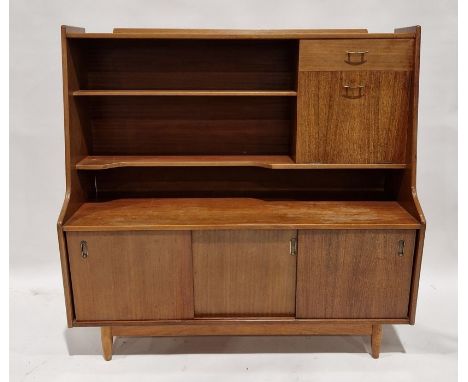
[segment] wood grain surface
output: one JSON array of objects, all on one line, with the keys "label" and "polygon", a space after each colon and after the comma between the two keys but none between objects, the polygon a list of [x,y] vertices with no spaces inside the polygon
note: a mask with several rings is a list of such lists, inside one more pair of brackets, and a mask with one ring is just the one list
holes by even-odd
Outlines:
[{"label": "wood grain surface", "polygon": [[144,156],[87,156],[77,163],[76,168],[80,170],[98,170],[123,167],[232,167],[258,167],[274,169],[338,169],[342,168],[351,169],[401,169],[406,168],[406,164],[316,164],[310,163],[298,164],[294,162],[290,156],[284,155],[227,155],[209,156],[205,155],[189,156]]},{"label": "wood grain surface", "polygon": [[190,96],[238,96],[242,97],[257,96],[286,96],[293,97],[297,95],[297,91],[277,90],[264,91],[262,90],[78,90],[73,92],[73,96],[185,96],[183,97]]},{"label": "wood grain surface", "polygon": [[[111,233],[87,232],[85,233],[67,233],[67,244],[69,252],[71,273],[76,316],[76,320],[131,320],[180,319],[193,317],[193,290],[191,240],[191,232],[127,232]],[[80,245],[81,241],[87,241],[88,257],[82,259]]]},{"label": "wood grain surface", "polygon": [[367,29],[313,29],[269,30],[209,29],[186,29],[120,28],[114,28],[114,33],[89,33],[75,32],[71,31],[67,34],[67,38],[74,39],[114,39],[118,40],[127,39],[217,39],[225,40],[236,39],[246,40],[273,39],[346,39],[350,38],[355,39],[361,38],[366,39],[403,39],[414,38],[415,32],[397,33],[367,33]]},{"label": "wood grain surface", "polygon": [[[374,230],[322,231],[299,230],[297,305],[297,318],[347,318],[404,318],[408,316],[408,309],[415,240],[415,231],[407,230],[398,230],[378,231]],[[399,256],[399,240],[404,240],[404,256]]]},{"label": "wood grain surface", "polygon": [[280,322],[258,321],[250,321],[224,322],[220,320],[215,321],[197,320],[193,320],[193,322],[166,324],[156,324],[145,326],[112,326],[113,334],[117,336],[168,336],[217,335],[357,335],[370,335],[372,332],[372,324],[368,322],[356,323],[343,323],[325,322],[319,323],[307,322],[296,320],[284,320]]},{"label": "wood grain surface", "polygon": [[[414,39],[403,40],[361,39],[357,40],[348,39],[344,40],[332,40],[328,41],[312,40],[302,40],[300,44],[299,71],[358,71],[381,70],[403,70],[407,71],[412,70],[413,64],[413,59]],[[362,58],[363,64],[357,64],[361,62],[361,54],[352,54],[348,57],[347,51],[352,52],[366,52]]]},{"label": "wood grain surface", "polygon": [[[310,162],[315,163],[387,163],[402,164],[406,163],[406,144],[408,124],[411,72],[362,72],[300,72],[298,88],[298,114],[296,138],[296,161],[300,163]],[[343,87],[348,85],[353,86],[364,85],[363,96],[359,98],[346,98]]]},{"label": "wood grain surface", "polygon": [[290,151],[290,136],[296,103],[293,97],[122,97],[83,97],[90,103],[87,108],[92,128],[92,147],[93,155],[288,155]]},{"label": "wood grain surface", "polygon": [[296,267],[296,256],[290,255],[290,240],[296,238],[297,234],[296,230],[263,230],[229,231],[196,231],[192,233],[193,241],[192,245],[193,251],[195,314],[198,317],[215,316],[295,316]]},{"label": "wood grain surface", "polygon": [[326,229],[331,228],[375,228],[386,229],[391,228],[414,229],[419,228],[419,223],[395,202],[349,201],[323,202],[301,201],[273,201],[250,198],[162,198],[158,199],[124,199],[94,203],[85,203],[64,226],[65,231],[111,231],[173,229],[183,230],[190,229],[217,229],[241,228],[245,229],[294,228]]},{"label": "wood grain surface", "polygon": [[232,40],[228,41],[212,40],[181,40],[139,39],[127,40],[92,39],[88,40],[70,40],[86,54],[86,60],[83,64],[86,70],[81,75],[81,90],[182,90],[217,90],[285,90],[290,91],[294,90],[298,45],[298,40]]}]

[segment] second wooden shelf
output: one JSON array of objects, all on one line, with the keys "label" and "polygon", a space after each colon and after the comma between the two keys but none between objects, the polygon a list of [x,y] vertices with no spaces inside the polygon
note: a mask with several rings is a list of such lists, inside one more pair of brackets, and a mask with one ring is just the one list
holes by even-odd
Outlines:
[{"label": "second wooden shelf", "polygon": [[75,96],[257,96],[288,96],[293,97],[297,95],[297,91],[287,90],[267,90],[263,91],[259,90],[78,90],[71,93]]},{"label": "second wooden shelf", "polygon": [[292,158],[286,155],[221,155],[217,156],[87,156],[77,163],[76,168],[79,170],[100,170],[123,167],[260,167],[274,169],[401,169],[407,166],[404,164],[321,164],[317,163],[299,164],[295,163]]}]

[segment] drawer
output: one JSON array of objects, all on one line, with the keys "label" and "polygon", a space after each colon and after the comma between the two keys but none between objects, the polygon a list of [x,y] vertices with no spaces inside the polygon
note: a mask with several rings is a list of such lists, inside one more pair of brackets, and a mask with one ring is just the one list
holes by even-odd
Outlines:
[{"label": "drawer", "polygon": [[410,39],[342,39],[338,40],[300,40],[299,65],[299,71],[325,71],[386,70],[412,70],[414,58],[414,40]]}]

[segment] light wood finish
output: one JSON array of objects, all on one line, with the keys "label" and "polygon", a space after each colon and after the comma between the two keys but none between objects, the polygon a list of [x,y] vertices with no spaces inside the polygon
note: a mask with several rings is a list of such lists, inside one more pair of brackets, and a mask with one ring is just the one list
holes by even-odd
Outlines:
[{"label": "light wood finish", "polygon": [[[180,319],[193,317],[193,291],[191,241],[191,232],[129,232],[109,233],[88,232],[84,233],[66,233],[70,260],[76,320],[131,320]],[[80,244],[86,240],[88,253],[87,258],[82,258]]]},{"label": "light wood finish", "polygon": [[[395,230],[391,231],[359,230],[347,231],[299,231],[297,306],[297,318],[347,318],[407,318],[415,241],[415,231]],[[399,256],[401,239],[405,242],[403,256]]]},{"label": "light wood finish", "polygon": [[258,96],[262,97],[279,96],[286,96],[293,97],[297,95],[297,91],[264,91],[260,90],[256,91],[228,90],[223,91],[211,90],[206,91],[194,90],[78,90],[73,92],[73,96]]},{"label": "light wood finish", "polygon": [[181,336],[204,335],[314,335],[370,335],[372,332],[372,323],[348,323],[344,324],[338,323],[318,323],[302,322],[293,320],[278,322],[269,321],[229,322],[219,320],[215,322],[211,321],[207,323],[195,319],[193,323],[183,323],[165,324],[146,326],[112,326],[113,334],[117,336]]},{"label": "light wood finish", "polygon": [[371,346],[372,350],[371,351],[372,356],[374,359],[378,359],[380,355],[381,342],[382,338],[382,325],[378,324],[374,324],[373,326],[372,324]]},{"label": "light wood finish", "polygon": [[233,167],[259,167],[273,169],[339,169],[343,168],[350,169],[402,169],[406,168],[406,164],[314,164],[310,163],[300,164],[295,163],[291,157],[284,155],[268,156],[268,155],[206,156],[198,156],[87,156],[75,165],[77,170],[99,170],[124,167]]},{"label": "light wood finish", "polygon": [[[414,39],[402,40],[379,40],[375,39],[357,40],[347,39],[345,40],[333,40],[324,42],[319,40],[302,40],[300,43],[299,71],[358,71],[381,70],[412,70],[413,66],[413,61]],[[347,62],[349,58],[347,52],[366,52],[362,60],[363,64],[355,64],[361,62],[361,54],[351,54],[351,63]]]},{"label": "light wood finish", "polygon": [[298,228],[319,229],[393,229],[419,229],[419,223],[395,202],[387,201],[378,202],[362,201],[325,201],[321,202],[299,201],[266,200],[250,198],[160,198],[158,199],[124,199],[95,203],[85,203],[64,226],[64,231],[111,231],[175,229],[179,230],[198,229],[244,229],[271,228],[294,229]]},{"label": "light wood finish", "polygon": [[112,355],[113,339],[112,327],[101,327],[101,340],[102,346],[103,356],[106,361],[110,361],[112,359]]},{"label": "light wood finish", "polygon": [[290,254],[290,239],[297,239],[297,230],[229,231],[193,231],[192,240],[194,276],[194,290],[195,312],[196,317],[223,316],[294,316],[295,310],[296,266],[296,256]]},{"label": "light wood finish", "polygon": [[[296,157],[298,163],[358,163],[379,164],[385,163],[404,164],[406,156],[406,140],[409,109],[409,91],[411,80],[409,72],[300,72],[298,86],[298,107]],[[344,85],[365,85],[364,96],[354,99],[344,97]]]}]

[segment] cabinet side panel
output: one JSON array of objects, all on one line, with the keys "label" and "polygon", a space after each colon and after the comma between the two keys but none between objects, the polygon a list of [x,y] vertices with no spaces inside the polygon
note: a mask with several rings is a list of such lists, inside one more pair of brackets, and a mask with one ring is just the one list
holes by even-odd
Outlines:
[{"label": "cabinet side panel", "polygon": [[420,62],[421,26],[415,26],[413,27],[396,29],[395,33],[404,33],[411,32],[415,33],[414,52],[414,64],[411,94],[411,111],[409,116],[407,150],[407,162],[409,166],[405,171],[400,187],[398,197],[398,202],[412,215],[422,224],[422,229],[418,231],[411,288],[409,315],[411,325],[415,322],[417,300],[425,234],[426,220],[418,198],[416,185],[418,119],[419,88]]},{"label": "cabinet side panel", "polygon": [[70,92],[78,88],[77,70],[76,63],[73,62],[67,37],[67,32],[71,31],[80,33],[86,31],[82,28],[66,26],[61,26],[61,33],[62,67],[63,89],[64,124],[65,152],[66,188],[64,202],[57,223],[57,228],[60,256],[62,272],[68,327],[73,327],[74,311],[72,290],[70,277],[68,256],[65,235],[62,227],[67,218],[71,216],[73,212],[77,210],[79,206],[85,199],[88,189],[82,188],[79,177],[74,167],[78,157],[86,155],[86,146],[80,144],[80,130],[76,128],[79,118],[77,118],[77,110]]}]

